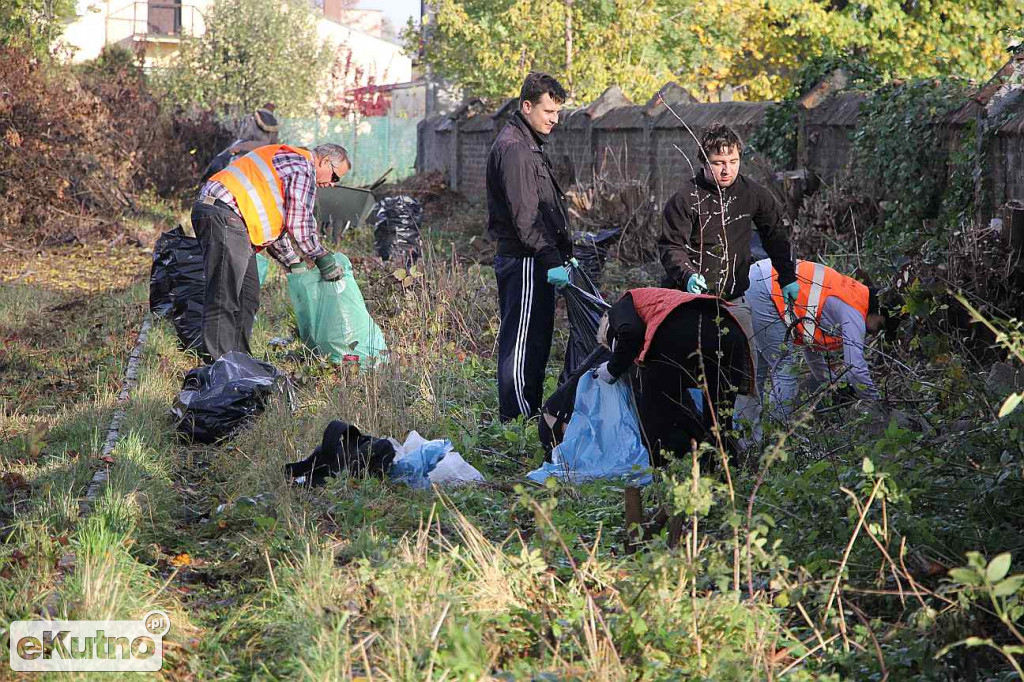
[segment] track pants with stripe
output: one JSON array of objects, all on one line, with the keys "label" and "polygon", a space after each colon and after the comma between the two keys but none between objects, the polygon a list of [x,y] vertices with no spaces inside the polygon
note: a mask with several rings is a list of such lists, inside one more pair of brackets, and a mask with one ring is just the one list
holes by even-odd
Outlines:
[{"label": "track pants with stripe", "polygon": [[556,291],[547,281],[545,270],[531,257],[524,258],[496,255],[494,263],[499,298],[500,326],[498,338],[498,378],[499,414],[502,421],[511,420],[522,414],[531,417],[538,414],[542,402],[545,370],[550,353],[553,333]]}]

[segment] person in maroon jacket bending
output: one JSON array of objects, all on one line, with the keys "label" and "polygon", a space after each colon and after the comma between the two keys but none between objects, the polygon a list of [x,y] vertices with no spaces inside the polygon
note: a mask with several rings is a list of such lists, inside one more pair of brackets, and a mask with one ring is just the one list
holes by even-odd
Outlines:
[{"label": "person in maroon jacket bending", "polygon": [[[595,376],[611,384],[629,373],[643,436],[655,466],[664,465],[663,451],[678,457],[690,452],[692,441],[712,441],[712,429],[716,421],[723,433],[723,440],[734,453],[735,446],[724,434],[731,429],[730,411],[736,393],[749,394],[754,391],[754,367],[749,345],[740,325],[727,303],[716,297],[660,288],[640,288],[627,291],[602,320],[597,341],[611,350],[612,358],[593,369]],[[700,389],[705,397],[699,417],[689,389]]]}]

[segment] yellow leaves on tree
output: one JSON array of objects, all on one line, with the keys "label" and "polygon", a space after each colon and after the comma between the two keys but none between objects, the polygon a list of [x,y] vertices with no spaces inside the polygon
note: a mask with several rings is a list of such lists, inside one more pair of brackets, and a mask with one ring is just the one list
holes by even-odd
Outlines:
[{"label": "yellow leaves on tree", "polygon": [[[463,86],[471,95],[493,98],[514,96],[528,70],[547,70],[568,86],[577,102],[588,102],[615,83],[636,101],[646,101],[663,82],[675,80],[702,99],[715,100],[728,84],[742,100],[779,99],[789,92],[798,73],[808,61],[830,53],[857,52],[884,75],[909,77],[954,74],[982,79],[988,77],[1003,61],[1003,39],[997,27],[1024,23],[1024,8],[1015,0],[925,0],[911,5],[894,0],[867,0],[857,3],[825,3],[815,0],[595,0],[493,2],[489,0],[433,0],[436,19],[424,47],[424,60],[440,74]],[[407,42],[419,48],[419,33],[407,32]]]}]

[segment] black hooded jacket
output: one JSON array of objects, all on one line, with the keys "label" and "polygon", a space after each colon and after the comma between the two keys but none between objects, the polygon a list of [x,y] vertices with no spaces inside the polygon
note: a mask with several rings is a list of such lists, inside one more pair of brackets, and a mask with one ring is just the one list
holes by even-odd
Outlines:
[{"label": "black hooded jacket", "polygon": [[486,172],[488,219],[488,233],[496,243],[498,255],[518,257],[535,257],[545,270],[560,266],[572,255],[572,249],[565,198],[556,181],[549,161],[543,151],[544,138],[531,128],[521,113],[516,112],[497,137],[488,154]]},{"label": "black hooded jacket", "polygon": [[[740,174],[732,185],[719,191],[717,184],[698,170],[698,175],[687,180],[682,187],[665,205],[663,230],[658,241],[659,256],[667,274],[662,286],[684,289],[690,276],[696,273],[703,274],[712,293],[728,300],[743,296],[748,288],[752,233],[755,228],[760,235],[763,246],[779,276],[780,287],[797,280],[782,213],[768,189]],[[725,204],[724,220],[720,202]]]}]

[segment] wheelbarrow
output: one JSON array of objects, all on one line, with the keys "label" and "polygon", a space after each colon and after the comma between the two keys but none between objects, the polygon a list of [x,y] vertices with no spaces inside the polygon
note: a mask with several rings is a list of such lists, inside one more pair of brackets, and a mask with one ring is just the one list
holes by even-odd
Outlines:
[{"label": "wheelbarrow", "polygon": [[336,242],[349,228],[358,227],[366,220],[376,201],[373,191],[382,184],[393,169],[389,169],[382,176],[369,186],[359,188],[334,185],[317,189],[314,213],[318,226],[329,239]]}]

